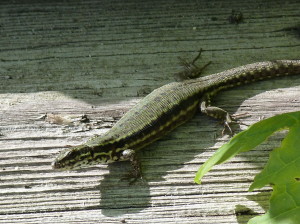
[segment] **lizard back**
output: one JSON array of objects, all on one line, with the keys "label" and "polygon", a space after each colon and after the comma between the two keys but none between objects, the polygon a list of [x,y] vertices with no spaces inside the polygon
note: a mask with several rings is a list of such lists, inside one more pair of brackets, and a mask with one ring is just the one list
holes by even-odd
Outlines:
[{"label": "lizard back", "polygon": [[118,161],[123,159],[123,151],[127,149],[137,150],[153,142],[189,119],[194,115],[199,105],[200,101],[207,99],[214,95],[221,90],[239,85],[280,76],[300,74],[300,60],[280,60],[274,61],[260,62],[246,65],[231,69],[218,73],[202,77],[181,82],[174,82],[163,86],[153,91],[143,99],[129,111],[106,133],[102,136],[92,138],[82,145],[67,149],[62,151],[53,164],[53,168],[64,168],[69,169],[94,164]]}]

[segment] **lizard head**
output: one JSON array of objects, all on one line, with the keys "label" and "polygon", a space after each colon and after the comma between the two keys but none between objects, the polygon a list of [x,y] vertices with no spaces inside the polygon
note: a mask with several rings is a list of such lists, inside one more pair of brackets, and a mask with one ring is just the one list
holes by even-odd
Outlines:
[{"label": "lizard head", "polygon": [[61,151],[52,164],[52,169],[68,170],[85,167],[89,165],[89,161],[93,158],[93,154],[89,147],[85,145],[80,145],[74,147],[68,148]]},{"label": "lizard head", "polygon": [[56,158],[52,165],[53,169],[65,170],[69,170],[87,167],[93,165],[100,164],[104,164],[116,161],[127,159],[128,158],[123,158],[123,154],[124,149],[118,149],[120,150],[115,149],[113,144],[108,143],[105,140],[105,142],[95,144],[95,145],[91,146],[84,144],[69,148],[62,150]]}]

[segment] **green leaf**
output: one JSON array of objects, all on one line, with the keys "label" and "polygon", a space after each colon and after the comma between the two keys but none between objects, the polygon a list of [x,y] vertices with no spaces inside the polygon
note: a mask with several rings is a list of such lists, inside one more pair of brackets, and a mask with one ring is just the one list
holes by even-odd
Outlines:
[{"label": "green leaf", "polygon": [[249,224],[270,223],[278,223],[291,224],[300,222],[300,184],[299,180],[300,174],[300,140],[299,136],[300,130],[300,126],[295,127],[291,127],[286,137],[283,141],[281,147],[274,150],[270,155],[270,159],[262,172],[255,177],[254,182],[250,187],[250,191],[256,188],[260,188],[268,184],[272,183],[273,187],[273,192],[270,201],[270,209],[265,215],[256,217],[249,221]]},{"label": "green leaf", "polygon": [[201,166],[195,177],[195,182],[200,183],[201,179],[214,165],[222,163],[241,152],[249,151],[264,141],[275,132],[280,130],[287,129],[289,130],[280,147],[271,152],[269,161],[261,173],[256,176],[253,183],[249,189],[251,191],[255,189],[260,188],[268,184],[272,184],[273,190],[270,201],[270,210],[264,215],[253,218],[247,223],[252,224],[284,224],[293,224],[300,223],[300,137],[300,112],[293,112],[276,116],[259,122],[251,126],[246,130],[238,134],[225,144],[208,160]]}]

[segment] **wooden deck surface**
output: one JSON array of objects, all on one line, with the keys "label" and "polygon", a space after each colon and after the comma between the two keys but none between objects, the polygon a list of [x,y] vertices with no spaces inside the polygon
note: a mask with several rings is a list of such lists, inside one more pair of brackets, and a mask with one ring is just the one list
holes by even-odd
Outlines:
[{"label": "wooden deck surface", "polygon": [[[162,139],[148,147],[140,153],[145,179],[131,186],[120,178],[131,168],[127,162],[103,165],[67,172],[51,170],[51,163],[60,151],[68,146],[82,143],[95,134],[101,134],[108,130],[120,117],[150,91],[174,80],[173,74],[180,71],[177,56],[192,59],[200,48],[204,49],[199,65],[212,61],[205,74],[213,73],[252,62],[279,59],[300,59],[299,12],[300,2],[296,0],[250,1],[217,0],[211,1],[137,1],[97,0],[78,1],[9,1],[0,4],[0,223],[132,223],[229,224],[244,223],[257,214],[263,214],[268,207],[269,187],[249,193],[248,189],[254,177],[267,161],[270,150],[279,145],[282,135],[275,135],[257,149],[237,156],[227,163],[216,167],[204,178],[202,186],[194,184],[193,179],[199,166],[209,158],[219,146],[229,140],[229,136],[221,136],[222,126],[216,121],[200,114]],[[249,116],[242,119],[245,124],[251,124],[268,117],[285,112],[300,110],[300,77],[295,76],[261,82],[223,92],[216,97],[216,104],[234,114],[247,112]],[[238,24],[228,22],[233,10],[243,13],[243,21]],[[236,133],[247,127],[235,127]]]}]

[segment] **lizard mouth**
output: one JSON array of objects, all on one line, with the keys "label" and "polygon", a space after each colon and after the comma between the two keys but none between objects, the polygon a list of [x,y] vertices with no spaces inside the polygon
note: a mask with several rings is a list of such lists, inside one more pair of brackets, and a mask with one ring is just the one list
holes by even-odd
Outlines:
[{"label": "lizard mouth", "polygon": [[55,161],[51,163],[52,170],[53,169],[63,169],[63,167],[59,162]]}]

